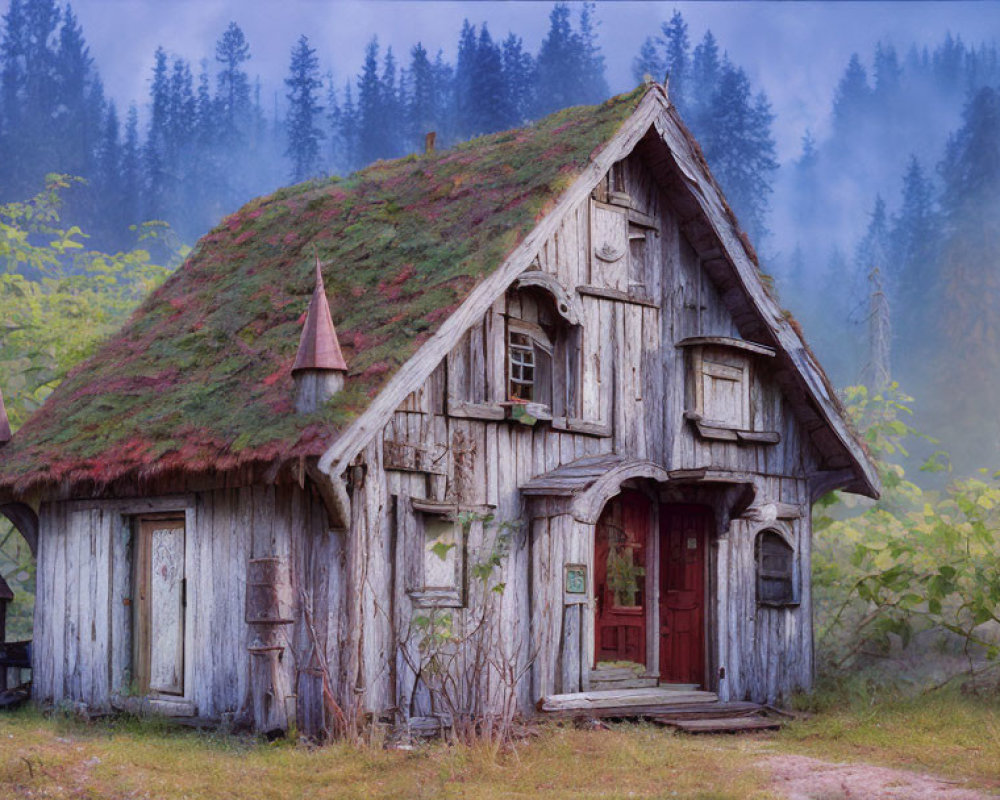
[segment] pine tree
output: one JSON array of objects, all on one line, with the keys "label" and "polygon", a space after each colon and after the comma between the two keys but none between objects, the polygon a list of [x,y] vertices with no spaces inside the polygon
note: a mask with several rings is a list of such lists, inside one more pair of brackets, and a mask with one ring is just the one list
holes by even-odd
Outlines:
[{"label": "pine tree", "polygon": [[286,154],[292,162],[291,180],[298,182],[318,174],[320,170],[320,142],[324,135],[318,124],[322,110],[315,93],[323,86],[318,76],[319,64],[314,49],[310,48],[306,36],[302,34],[292,51],[289,76],[284,81],[289,90],[286,96],[289,102],[287,126],[287,145]]},{"label": "pine tree", "polygon": [[940,352],[934,373],[935,421],[964,456],[959,466],[968,468],[992,465],[1000,448],[1000,421],[993,400],[1000,392],[1000,92],[988,87],[977,91],[965,108],[962,127],[950,143],[942,169],[944,184],[942,203],[946,234],[938,269],[940,291],[934,294],[936,302],[928,311],[927,319],[938,324],[936,331]]},{"label": "pine tree", "polygon": [[357,166],[365,165],[381,157],[383,150],[382,132],[379,127],[382,121],[381,98],[381,84],[378,72],[378,37],[373,37],[366,47],[362,71],[357,80],[358,95],[357,112]]},{"label": "pine tree", "polygon": [[647,37],[633,63],[633,73],[636,83],[641,82],[645,74],[649,74],[655,81],[662,82],[669,73],[669,94],[672,102],[684,113],[686,109],[691,67],[690,42],[688,36],[688,27],[681,13],[675,10],[669,22],[661,23],[661,33],[655,37]]},{"label": "pine tree", "polygon": [[752,98],[749,80],[744,71],[726,61],[722,67],[718,86],[703,117],[702,144],[709,164],[744,228],[758,247],[767,232],[766,221],[773,176],[778,166],[775,156],[775,144],[770,130],[774,118],[763,92]]},{"label": "pine tree", "polygon": [[341,170],[346,173],[359,166],[358,143],[358,120],[357,111],[353,98],[353,91],[350,81],[346,81],[344,86],[343,93],[343,101],[339,108],[338,118],[332,134],[338,141],[338,148],[342,155]]},{"label": "pine tree", "polygon": [[572,29],[569,6],[565,3],[556,3],[549,16],[550,26],[548,32],[542,43],[537,57],[536,116],[543,116],[555,110],[571,106],[578,100],[579,84],[577,71],[580,65],[581,45],[579,38]]},{"label": "pine tree", "polygon": [[249,121],[250,99],[250,82],[243,66],[251,58],[250,47],[241,28],[235,22],[231,22],[216,45],[215,57],[217,62],[222,65],[218,75],[218,97],[220,105],[220,114],[225,124],[223,130],[234,133],[242,130]]},{"label": "pine tree", "polygon": [[638,53],[632,61],[632,74],[635,84],[641,84],[647,76],[655,81],[662,81],[668,69],[655,37],[649,36],[643,42]]},{"label": "pine tree", "polygon": [[693,52],[691,62],[690,78],[685,96],[687,114],[685,118],[696,135],[700,137],[708,124],[707,118],[709,114],[713,98],[717,92],[722,72],[722,63],[720,59],[718,44],[712,32],[708,30]]},{"label": "pine tree", "polygon": [[150,88],[151,108],[149,128],[143,151],[145,179],[145,189],[143,193],[146,200],[144,215],[146,219],[162,220],[166,217],[167,197],[169,193],[168,178],[168,138],[170,92],[167,55],[163,47],[158,47],[154,55],[153,77]]},{"label": "pine tree", "polygon": [[475,92],[475,74],[478,50],[476,30],[465,18],[460,33],[457,54],[454,83],[454,116],[455,134],[460,139],[465,139],[474,134],[476,125]]},{"label": "pine tree", "polygon": [[836,89],[833,110],[833,119],[835,134],[842,136],[848,136],[855,130],[860,122],[865,119],[871,108],[872,91],[868,83],[867,73],[862,65],[857,53],[851,55],[847,68]]},{"label": "pine tree", "polygon": [[486,134],[510,127],[514,112],[508,107],[506,86],[504,82],[502,53],[490,35],[487,24],[483,23],[480,29],[472,65],[472,71],[470,76],[472,93],[470,99],[468,124],[472,135]]},{"label": "pine tree", "polygon": [[99,81],[93,73],[93,63],[80,26],[71,8],[67,5],[59,31],[58,45],[54,53],[54,74],[57,94],[52,127],[58,141],[54,147],[58,155],[57,169],[76,175],[86,176],[92,173],[94,151],[104,113],[103,91]]},{"label": "pine tree", "polygon": [[609,96],[610,92],[605,75],[606,71],[605,60],[598,41],[597,28],[599,24],[595,17],[596,4],[592,2],[585,2],[580,6],[578,39],[580,64],[579,71],[580,85],[578,103],[594,104],[604,101]]},{"label": "pine tree", "polygon": [[[144,202],[143,191],[142,158],[139,129],[138,111],[134,104],[129,107],[126,119],[125,132],[123,137],[121,155],[121,189],[120,206],[122,210],[122,217],[126,225],[139,223],[139,214]],[[120,235],[124,236],[125,231],[121,230]]]},{"label": "pine tree", "polygon": [[409,72],[411,85],[406,110],[406,125],[408,133],[408,148],[418,150],[423,146],[425,134],[432,132],[442,133],[443,114],[439,104],[440,100],[436,71],[423,45],[419,42],[412,48]]},{"label": "pine tree", "polygon": [[506,105],[510,116],[501,127],[505,128],[521,126],[529,120],[534,102],[534,63],[531,55],[524,51],[522,39],[513,33],[509,33],[502,43],[503,79],[506,97]]},{"label": "pine tree", "polygon": [[378,158],[396,158],[405,152],[403,138],[400,134],[400,128],[404,120],[401,82],[397,76],[396,61],[390,46],[386,51],[378,87],[378,106],[376,128],[378,132]]}]

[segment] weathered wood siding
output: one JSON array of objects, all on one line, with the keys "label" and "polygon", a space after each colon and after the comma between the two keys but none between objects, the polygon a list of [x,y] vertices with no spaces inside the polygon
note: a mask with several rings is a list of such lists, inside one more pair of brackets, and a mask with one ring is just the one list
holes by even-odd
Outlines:
[{"label": "weathered wood siding", "polygon": [[340,631],[343,597],[343,534],[329,531],[325,510],[309,491],[293,487],[261,486],[200,492],[184,497],[129,501],[64,502],[44,504],[41,508],[35,622],[34,697],[44,703],[81,702],[94,709],[109,709],[114,696],[130,694],[132,660],[132,519],[142,513],[175,511],[186,520],[185,570],[187,582],[185,670],[185,693],[178,701],[191,704],[196,715],[209,718],[250,713],[248,648],[256,634],[245,618],[247,568],[249,559],[274,556],[290,561],[295,623],[284,627],[281,634],[289,649],[281,661],[287,687],[297,687],[302,698],[323,705],[307,676],[297,676],[297,666],[308,669],[313,638],[301,612],[303,601],[311,606],[310,616],[335,678],[340,675]]},{"label": "weathered wood siding", "polygon": [[[288,561],[293,622],[275,633],[290,648],[279,663],[281,691],[297,695],[299,729],[315,733],[324,727],[322,671],[329,668],[334,694],[345,707],[408,715],[427,713],[428,698],[416,681],[410,577],[423,551],[412,499],[493,510],[497,521],[519,523],[502,578],[506,585],[498,613],[498,639],[516,667],[518,704],[527,712],[542,693],[587,689],[593,654],[593,586],[586,597],[563,595],[564,565],[584,564],[593,583],[593,529],[553,502],[524,499],[518,489],[533,478],[584,456],[613,453],[673,470],[709,469],[756,476],[755,507],[784,502],[802,512],[776,524],[795,548],[801,583],[800,605],[777,609],[758,607],[755,595],[754,540],[763,525],[753,514],[730,521],[722,504],[726,488],[702,488],[722,524],[712,544],[709,580],[708,682],[722,697],[772,700],[810,684],[812,664],[808,475],[820,468],[818,456],[777,383],[776,367],[764,357],[750,360],[750,428],[780,435],[774,444],[704,439],[688,418],[689,351],[674,344],[692,336],[741,336],[724,300],[684,236],[669,198],[635,154],[622,162],[618,176],[574,209],[540,247],[523,283],[499,298],[346,470],[352,504],[349,533],[330,531],[322,505],[310,492],[283,485],[197,492],[178,504],[187,519],[188,677],[185,699],[203,716],[248,715],[253,705],[249,649],[263,632],[244,621],[248,560],[275,557]],[[46,702],[79,701],[103,709],[130,681],[130,530],[128,502],[46,503],[41,512],[35,639],[35,694]],[[506,316],[532,322],[539,309],[528,297],[554,281],[574,346],[555,367],[553,418],[529,427],[507,419]],[[477,522],[467,544],[471,563],[484,543],[484,532]],[[559,375],[575,375],[576,391],[563,392]],[[650,641],[651,671],[655,672],[658,648]]]},{"label": "weathered wood siding", "polygon": [[[624,163],[624,180],[638,224],[613,220],[594,223],[592,207],[624,215],[624,210],[589,201],[581,204],[540,249],[534,268],[554,278],[581,306],[578,406],[531,427],[503,419],[506,396],[505,314],[523,315],[517,293],[499,298],[419,390],[407,398],[377,441],[364,450],[365,482],[354,490],[352,534],[358,543],[352,562],[354,617],[361,625],[351,657],[359,659],[354,675],[369,710],[402,707],[420,714],[407,658],[393,644],[406,639],[412,606],[405,590],[407,538],[416,527],[408,500],[418,498],[494,507],[497,520],[520,520],[523,526],[507,563],[501,627],[507,649],[534,663],[517,693],[526,711],[543,692],[585,689],[593,653],[593,606],[563,595],[563,564],[585,563],[592,581],[593,530],[561,511],[547,512],[544,502],[526,505],[517,489],[532,478],[583,456],[609,452],[653,461],[670,470],[704,467],[760,475],[763,488],[756,501],[794,503],[804,508],[801,518],[786,524],[800,563],[801,605],[782,609],[756,608],[753,540],[760,526],[749,520],[735,520],[716,542],[710,584],[717,620],[708,643],[713,686],[726,696],[770,699],[810,684],[812,666],[807,473],[816,468],[816,456],[762,358],[751,362],[751,428],[781,434],[778,443],[753,445],[701,439],[686,418],[687,353],[673,344],[690,336],[740,336],[739,330],[680,229],[669,201],[635,155]],[[632,235],[618,269],[594,255],[598,236]]]}]

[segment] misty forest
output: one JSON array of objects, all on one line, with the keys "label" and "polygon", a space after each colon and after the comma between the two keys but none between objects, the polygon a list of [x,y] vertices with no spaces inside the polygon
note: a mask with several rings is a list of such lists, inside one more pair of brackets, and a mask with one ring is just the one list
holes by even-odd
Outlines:
[{"label": "misty forest", "polygon": [[[839,390],[856,427],[880,463],[885,491],[878,504],[852,504],[831,495],[816,508],[814,565],[818,667],[830,677],[886,665],[926,685],[959,673],[998,684],[1000,611],[1000,420],[995,399],[1000,388],[1000,56],[995,40],[965,41],[943,29],[933,45],[886,41],[846,59],[829,104],[833,127],[823,137],[806,132],[796,157],[779,163],[774,132],[782,123],[746,67],[728,57],[725,43],[665,6],[662,24],[634,53],[607,51],[592,4],[554,4],[538,52],[529,51],[517,31],[498,31],[479,18],[399,53],[372,37],[354,75],[323,73],[324,42],[304,35],[289,43],[282,93],[265,95],[254,67],[254,48],[236,20],[219,32],[215,48],[193,63],[160,48],[148,54],[148,97],[109,97],[73,8],[56,0],[11,0],[0,31],[0,381],[15,430],[67,373],[179,264],[200,236],[247,201],[284,185],[348,174],[372,162],[422,151],[432,130],[440,148],[530,122],[559,108],[603,102],[610,94],[607,62],[628,60],[636,84],[668,78],[669,96],[694,134],[788,313],[794,315]],[[34,572],[22,539],[0,524],[0,571],[15,592],[7,636],[30,638]]]}]

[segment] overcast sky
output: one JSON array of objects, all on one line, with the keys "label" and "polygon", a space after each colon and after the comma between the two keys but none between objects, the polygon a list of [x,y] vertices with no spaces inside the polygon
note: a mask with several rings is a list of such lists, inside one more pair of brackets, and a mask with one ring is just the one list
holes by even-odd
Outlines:
[{"label": "overcast sky", "polygon": [[[159,45],[196,63],[213,55],[215,42],[231,19],[237,21],[248,37],[252,51],[251,73],[261,75],[269,103],[282,88],[291,46],[302,32],[318,50],[324,70],[332,70],[339,85],[358,71],[366,42],[375,34],[405,61],[410,47],[419,39],[432,53],[441,48],[451,61],[463,17],[475,24],[487,21],[495,40],[513,29],[534,53],[546,32],[551,2],[331,2],[327,0],[75,0],[73,4],[110,96],[124,105],[133,100],[145,103],[154,49]],[[852,51],[869,58],[877,40],[891,41],[903,49],[912,41],[933,46],[949,29],[968,43],[1000,38],[1000,2],[903,3],[812,2],[676,3],[603,2],[598,4],[599,30],[612,90],[631,88],[630,64],[643,39],[679,8],[687,20],[695,44],[709,27],[734,60],[748,70],[755,86],[767,91],[778,117],[775,129],[781,159],[795,155],[806,127],[822,137],[827,125],[831,94]],[[9,0],[0,0],[5,11]]]}]

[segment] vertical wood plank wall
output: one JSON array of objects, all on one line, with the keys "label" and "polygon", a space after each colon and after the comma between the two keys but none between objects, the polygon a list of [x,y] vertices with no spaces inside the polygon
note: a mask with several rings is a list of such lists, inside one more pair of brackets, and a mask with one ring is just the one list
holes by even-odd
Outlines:
[{"label": "vertical wood plank wall", "polygon": [[[659,232],[647,231],[645,258],[629,284],[592,265],[590,206],[585,202],[538,251],[537,268],[555,277],[572,294],[579,286],[630,291],[639,302],[585,293],[578,294],[582,308],[580,417],[595,430],[606,425],[606,435],[585,434],[543,423],[533,427],[476,417],[475,407],[505,399],[504,314],[521,312],[501,297],[425,384],[405,401],[382,433],[383,451],[393,455],[384,469],[378,447],[366,449],[367,479],[354,498],[356,532],[369,556],[358,572],[365,582],[363,620],[379,620],[365,628],[359,682],[370,710],[411,705],[414,688],[403,659],[385,637],[406,638],[411,604],[399,577],[406,568],[404,545],[396,543],[395,565],[383,545],[418,528],[409,509],[410,497],[492,505],[498,520],[521,520],[524,526],[507,564],[502,631],[509,649],[519,646],[535,663],[520,687],[519,699],[526,711],[542,693],[585,689],[593,651],[592,607],[568,602],[562,593],[565,563],[585,563],[592,580],[593,529],[539,502],[526,507],[517,489],[532,478],[583,456],[613,452],[636,459],[650,459],[670,469],[719,468],[760,474],[765,491],[758,501],[800,504],[804,515],[786,526],[800,563],[801,605],[783,609],[757,608],[753,542],[762,525],[737,519],[716,545],[713,580],[718,628],[707,647],[726,675],[717,688],[726,697],[770,700],[811,684],[812,663],[807,472],[816,468],[816,457],[764,363],[754,362],[751,372],[752,428],[781,433],[778,444],[748,445],[699,439],[685,420],[685,352],[672,344],[695,335],[741,336],[724,303],[682,234],[670,205],[637,157],[626,161],[626,182],[635,209],[658,221]],[[473,480],[456,473],[456,449],[472,449]],[[384,530],[388,515],[378,511],[393,506],[394,531]],[[372,539],[367,526],[374,525],[380,534]],[[382,609],[394,608],[392,624]]]},{"label": "vertical wood plank wall", "polygon": [[[673,343],[695,335],[740,336],[736,324],[682,233],[670,203],[637,156],[624,163],[625,184],[633,207],[646,221],[624,245],[630,254],[617,274],[606,262],[595,268],[590,201],[581,204],[539,250],[535,267],[557,280],[580,303],[580,392],[574,418],[528,426],[496,418],[505,395],[505,315],[514,311],[502,296],[362,453],[350,471],[352,508],[349,534],[330,530],[319,500],[297,487],[258,486],[197,493],[188,512],[188,619],[192,630],[190,699],[203,717],[245,713],[249,700],[248,648],[253,632],[244,620],[247,560],[276,555],[290,562],[295,625],[286,626],[290,657],[281,661],[287,687],[298,696],[299,726],[312,731],[322,726],[322,687],[315,670],[325,658],[343,703],[359,699],[365,710],[425,714],[427,705],[412,672],[415,643],[408,635],[412,609],[407,589],[417,528],[411,498],[493,507],[497,521],[520,521],[506,566],[499,624],[503,643],[526,670],[516,694],[525,712],[542,693],[586,689],[593,652],[593,607],[563,596],[564,564],[585,564],[593,580],[593,528],[543,500],[527,505],[517,489],[534,477],[585,456],[609,453],[656,462],[668,469],[719,468],[761,475],[758,501],[797,504],[803,513],[784,528],[795,547],[801,581],[801,605],[778,610],[756,607],[753,544],[760,523],[736,518],[713,545],[714,628],[708,646],[711,662],[725,671],[717,687],[722,698],[772,700],[811,683],[812,655],[808,473],[818,468],[816,454],[762,360],[751,366],[752,428],[781,433],[778,444],[750,445],[700,439],[685,420],[685,353]],[[52,503],[41,507],[34,690],[43,702],[77,701],[102,709],[129,686],[129,520],[111,506]],[[482,544],[481,525],[472,531],[471,558]],[[313,650],[313,630],[324,652]]]},{"label": "vertical wood plank wall", "polygon": [[[192,503],[179,501],[176,508],[187,518],[187,624],[191,629],[185,653],[187,686],[184,699],[193,703],[199,716],[210,718],[247,713],[251,629],[244,620],[248,559],[274,555],[291,560],[296,624],[287,626],[284,633],[288,648],[281,661],[287,687],[296,687],[296,665],[309,659],[312,639],[300,610],[303,599],[311,605],[311,615],[334,676],[340,676],[340,640],[343,581],[343,533],[330,531],[324,507],[306,490],[295,487],[260,486],[196,493]],[[34,697],[44,703],[81,702],[94,709],[109,709],[114,695],[129,693],[131,678],[131,593],[130,516],[120,503],[95,503],[93,508],[78,510],[79,504],[64,503],[44,504],[41,510],[35,624]],[[298,686],[304,701],[321,703],[307,684]]]}]

